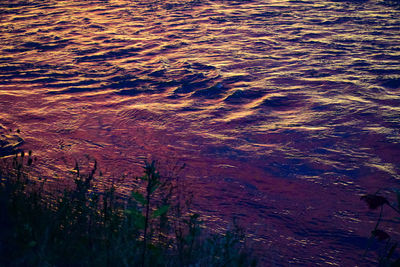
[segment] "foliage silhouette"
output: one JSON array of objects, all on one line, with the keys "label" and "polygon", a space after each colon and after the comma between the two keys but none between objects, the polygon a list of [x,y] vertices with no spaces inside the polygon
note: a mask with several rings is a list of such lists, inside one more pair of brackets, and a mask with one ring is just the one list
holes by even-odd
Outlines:
[{"label": "foliage silhouette", "polygon": [[257,261],[246,244],[244,231],[235,222],[233,228],[224,234],[209,234],[205,231],[199,214],[193,213],[190,207],[191,194],[183,189],[180,178],[176,176],[164,177],[157,171],[156,162],[145,163],[143,176],[137,178],[137,185],[132,191],[131,196],[125,197],[117,194],[117,188],[112,184],[102,191],[96,187],[97,176],[99,172],[97,162],[93,160],[87,173],[83,172],[77,163],[72,171],[74,184],[73,188],[66,188],[61,192],[49,192],[43,189],[47,179],[29,177],[29,170],[33,167],[31,151],[27,157],[24,153],[0,160],[0,266],[7,266],[194,266],[257,266]]},{"label": "foliage silhouette", "polygon": [[[361,196],[361,200],[365,201],[370,209],[374,210],[380,207],[380,211],[379,216],[374,228],[371,232],[371,236],[370,241],[375,239],[379,242],[385,242],[383,250],[378,256],[378,260],[379,266],[400,266],[400,258],[398,254],[396,256],[396,250],[398,245],[398,241],[394,241],[389,234],[385,231],[381,229],[380,225],[382,221],[383,217],[383,212],[384,206],[388,206],[398,214],[400,215],[400,191],[396,191],[397,201],[396,203],[392,204],[390,202],[385,196],[378,195],[379,191],[374,194],[369,194]],[[392,222],[397,225],[400,224],[400,217],[395,217]],[[365,253],[366,254],[368,252],[370,243]]]}]

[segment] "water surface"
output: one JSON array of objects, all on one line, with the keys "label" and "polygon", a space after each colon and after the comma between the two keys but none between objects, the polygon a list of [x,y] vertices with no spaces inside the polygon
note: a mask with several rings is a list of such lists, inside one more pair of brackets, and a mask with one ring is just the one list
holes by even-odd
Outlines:
[{"label": "water surface", "polygon": [[[87,154],[97,158],[107,176],[120,177],[123,172],[128,178],[139,173],[143,158],[150,157],[158,159],[166,165],[184,161],[187,165],[185,176],[196,196],[197,207],[218,231],[234,214],[243,222],[268,265],[344,265],[349,266],[370,264],[374,257],[361,260],[369,233],[376,219],[359,200],[360,194],[398,186],[400,175],[400,40],[398,36],[400,28],[399,10],[373,0],[364,3],[340,1],[283,1],[279,0],[227,1],[194,0],[190,1],[42,1],[1,1],[0,6],[0,121],[2,128],[20,129],[26,148],[33,149],[46,173],[53,176],[71,167],[71,159]],[[11,140],[20,140],[14,134]]]}]

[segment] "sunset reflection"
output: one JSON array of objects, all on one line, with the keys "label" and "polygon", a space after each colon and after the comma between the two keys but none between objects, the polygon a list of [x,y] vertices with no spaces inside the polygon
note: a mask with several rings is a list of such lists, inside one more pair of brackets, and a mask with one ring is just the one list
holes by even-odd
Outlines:
[{"label": "sunset reflection", "polygon": [[68,165],[87,154],[97,159],[105,174],[115,177],[125,174],[130,177],[121,190],[128,193],[134,176],[140,174],[144,157],[156,159],[165,164],[171,161],[186,163],[185,176],[194,194],[194,204],[213,230],[220,231],[234,215],[249,229],[249,236],[262,255],[262,262],[274,262],[278,265],[292,264],[297,266],[326,265],[350,266],[370,264],[376,259],[362,257],[373,223],[367,218],[365,205],[359,199],[362,194],[398,187],[400,156],[400,118],[399,9],[373,1],[282,1],[278,0],[230,1],[34,1],[3,1],[0,5],[0,129],[9,147],[34,151],[38,159],[38,172],[49,176],[52,183],[70,171]]}]

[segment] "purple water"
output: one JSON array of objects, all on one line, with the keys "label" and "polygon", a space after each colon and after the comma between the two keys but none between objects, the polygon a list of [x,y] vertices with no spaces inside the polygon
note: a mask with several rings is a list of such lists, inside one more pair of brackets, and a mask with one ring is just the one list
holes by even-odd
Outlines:
[{"label": "purple water", "polygon": [[[108,178],[126,175],[124,188],[135,175],[140,175],[143,158],[156,158],[167,168],[179,162],[188,164],[183,174],[195,195],[196,208],[216,231],[222,231],[234,215],[247,228],[249,238],[267,266],[372,265],[376,258],[373,253],[362,259],[370,233],[377,218],[359,199],[362,194],[383,188],[382,193],[399,186],[400,171],[400,10],[373,0],[363,3],[340,1],[202,1],[81,1],[0,1],[0,129],[15,129],[6,136],[16,144],[23,138],[25,149],[32,149],[37,157],[44,175],[61,178],[73,165],[73,159],[79,159],[88,154],[97,159]],[[389,230],[393,236],[399,233],[398,226]],[[55,178],[48,183],[58,183]]]}]

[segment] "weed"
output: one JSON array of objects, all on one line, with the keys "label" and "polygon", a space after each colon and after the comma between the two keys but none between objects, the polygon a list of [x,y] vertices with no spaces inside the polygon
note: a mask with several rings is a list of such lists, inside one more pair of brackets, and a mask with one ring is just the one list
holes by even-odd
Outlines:
[{"label": "weed", "polygon": [[88,173],[83,173],[79,165],[75,163],[73,182],[73,188],[66,188],[61,192],[44,192],[43,187],[46,179],[29,179],[29,170],[32,166],[31,152],[26,156],[23,152],[10,159],[3,159],[0,165],[0,266],[7,266],[132,266],[256,266],[256,261],[244,244],[244,232],[237,224],[224,235],[206,234],[202,231],[200,215],[191,211],[191,194],[184,190],[178,177],[164,177],[158,172],[155,161],[144,163],[144,176],[137,178],[137,185],[128,198],[117,194],[115,185],[111,185],[101,191],[96,189],[96,176],[99,171],[95,159]]}]

